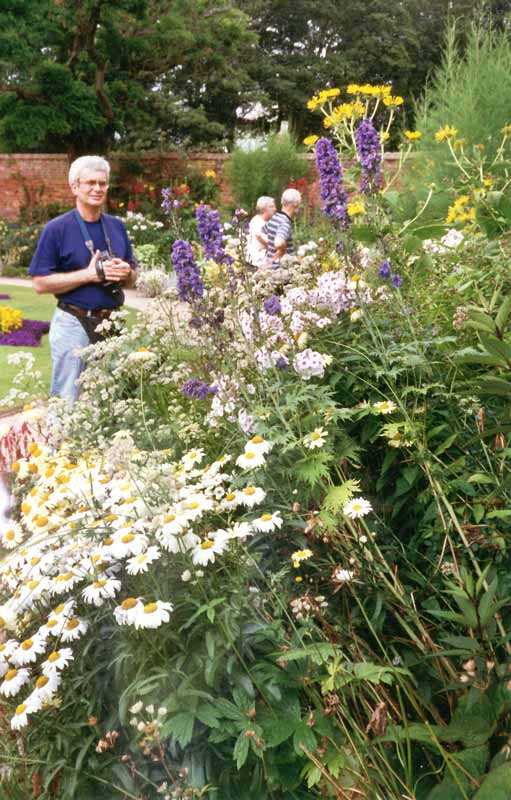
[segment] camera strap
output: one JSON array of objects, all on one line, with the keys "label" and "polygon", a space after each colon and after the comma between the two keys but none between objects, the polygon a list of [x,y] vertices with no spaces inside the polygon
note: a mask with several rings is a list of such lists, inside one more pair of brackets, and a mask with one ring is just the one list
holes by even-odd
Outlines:
[{"label": "camera strap", "polygon": [[[86,246],[92,257],[95,253],[95,250],[93,241],[83,219],[76,208],[74,212],[77,220]],[[101,213],[99,219],[106,244],[109,257],[112,258],[113,254],[110,237],[108,231],[106,220]]]}]

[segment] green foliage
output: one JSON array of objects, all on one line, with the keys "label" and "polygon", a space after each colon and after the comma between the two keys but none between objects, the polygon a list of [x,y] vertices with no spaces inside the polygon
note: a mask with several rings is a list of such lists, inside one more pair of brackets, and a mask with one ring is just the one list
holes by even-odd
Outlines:
[{"label": "green foliage", "polygon": [[274,196],[278,203],[282,192],[292,180],[297,180],[306,176],[309,170],[308,164],[289,136],[270,136],[265,146],[247,152],[241,149],[234,149],[227,170],[227,175],[236,203],[247,210],[253,210],[258,197],[264,195]]}]

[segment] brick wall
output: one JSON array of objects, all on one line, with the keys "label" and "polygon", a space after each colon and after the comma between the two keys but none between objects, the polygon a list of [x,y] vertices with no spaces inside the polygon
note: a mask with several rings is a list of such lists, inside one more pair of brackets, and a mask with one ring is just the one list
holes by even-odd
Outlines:
[{"label": "brick wall", "polygon": [[[39,204],[45,205],[52,202],[73,203],[67,180],[69,162],[66,154],[0,154],[0,219],[14,220],[18,218],[22,209]],[[136,181],[161,183],[183,175],[191,169],[201,172],[212,170],[216,171],[220,184],[222,201],[227,204],[232,201],[225,178],[225,168],[229,155],[220,153],[207,153],[189,154],[185,160],[175,153],[149,153],[140,155],[113,156],[110,160],[114,174],[119,176],[123,188],[129,190]],[[388,153],[386,157],[386,166],[390,174],[396,170],[398,154]],[[313,156],[308,156],[311,162],[311,181],[316,179]]]}]

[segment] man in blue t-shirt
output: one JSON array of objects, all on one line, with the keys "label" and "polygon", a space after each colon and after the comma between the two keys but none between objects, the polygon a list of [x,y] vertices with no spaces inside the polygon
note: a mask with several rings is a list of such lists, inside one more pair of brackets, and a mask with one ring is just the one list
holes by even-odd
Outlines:
[{"label": "man in blue t-shirt", "polygon": [[136,280],[136,262],[125,226],[120,219],[102,212],[108,190],[110,165],[104,158],[97,156],[83,156],[72,163],[69,170],[69,184],[76,201],[76,208],[49,222],[43,230],[29,268],[35,290],[39,293],[55,294],[58,302],[51,324],[49,336],[53,367],[51,394],[75,401],[81,389],[76,382],[85,365],[75,351],[102,338],[94,329],[124,302],[122,287],[134,287]]}]

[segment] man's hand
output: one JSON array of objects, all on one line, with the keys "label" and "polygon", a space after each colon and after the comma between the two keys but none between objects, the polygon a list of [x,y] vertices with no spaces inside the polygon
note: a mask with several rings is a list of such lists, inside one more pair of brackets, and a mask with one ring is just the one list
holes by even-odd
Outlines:
[{"label": "man's hand", "polygon": [[119,258],[115,257],[111,259],[103,262],[105,277],[107,281],[124,282],[130,278],[132,269],[129,263]]}]

